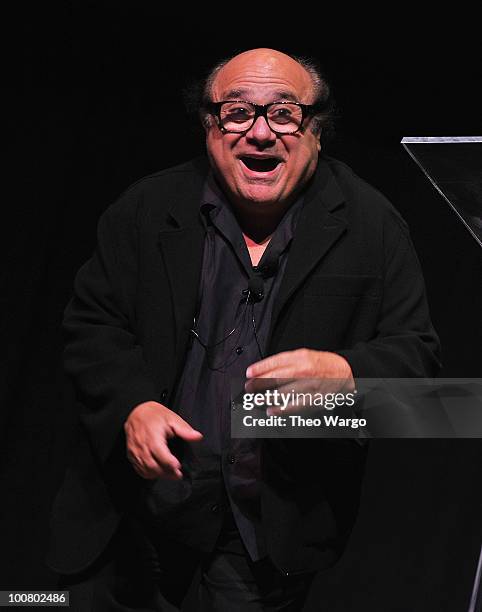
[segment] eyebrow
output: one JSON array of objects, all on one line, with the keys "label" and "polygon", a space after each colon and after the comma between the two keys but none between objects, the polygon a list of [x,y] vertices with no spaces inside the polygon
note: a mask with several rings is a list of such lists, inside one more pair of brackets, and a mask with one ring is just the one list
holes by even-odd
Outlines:
[{"label": "eyebrow", "polygon": [[[278,90],[273,92],[273,100],[277,101],[280,100],[298,101],[298,97],[292,92],[288,90]],[[249,96],[249,90],[242,88],[240,89],[234,89],[230,90],[224,94],[223,99],[244,99],[244,96]]]}]

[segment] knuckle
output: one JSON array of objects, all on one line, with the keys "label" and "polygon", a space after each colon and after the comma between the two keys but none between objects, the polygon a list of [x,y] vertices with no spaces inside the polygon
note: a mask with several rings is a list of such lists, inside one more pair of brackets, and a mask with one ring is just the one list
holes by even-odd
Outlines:
[{"label": "knuckle", "polygon": [[159,464],[155,461],[151,459],[148,459],[143,462],[143,465],[144,469],[150,472],[158,472],[160,468]]}]

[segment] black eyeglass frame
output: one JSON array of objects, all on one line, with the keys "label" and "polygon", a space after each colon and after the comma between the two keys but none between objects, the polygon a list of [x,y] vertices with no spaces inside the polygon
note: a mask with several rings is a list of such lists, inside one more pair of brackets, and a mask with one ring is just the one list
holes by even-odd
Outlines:
[{"label": "black eyeglass frame", "polygon": [[[274,102],[264,105],[259,105],[249,101],[236,99],[234,100],[225,100],[217,102],[210,102],[204,105],[206,110],[215,117],[219,128],[224,133],[231,133],[242,134],[251,130],[259,116],[263,116],[268,126],[273,133],[281,135],[290,135],[295,134],[302,130],[306,118],[311,117],[322,111],[323,106],[320,102],[313,105],[309,105],[287,100],[283,101]],[[267,115],[268,107],[281,104],[293,104],[299,107],[302,112],[302,116],[300,124],[298,128],[291,132],[280,132],[272,128]],[[241,103],[248,104],[254,107],[255,111],[251,125],[247,128],[239,131],[227,130],[222,124],[222,120],[220,114],[221,106],[226,103]]]}]

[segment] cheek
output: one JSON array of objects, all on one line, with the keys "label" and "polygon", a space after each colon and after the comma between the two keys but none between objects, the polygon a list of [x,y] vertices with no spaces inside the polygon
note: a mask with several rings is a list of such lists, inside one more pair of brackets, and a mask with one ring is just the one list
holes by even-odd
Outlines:
[{"label": "cheek", "polygon": [[219,138],[215,136],[209,136],[207,139],[207,149],[211,158],[217,167],[227,170],[235,164],[236,160],[233,154],[231,144],[224,138]]},{"label": "cheek", "polygon": [[207,149],[208,155],[211,161],[211,165],[213,166],[223,173],[225,172],[227,166],[227,162],[226,151],[224,150],[223,143],[217,139],[213,137],[207,139]]},{"label": "cheek", "polygon": [[298,144],[300,145],[294,156],[295,160],[293,165],[297,172],[302,173],[308,168],[315,168],[318,160],[319,146],[319,141],[313,137]]}]

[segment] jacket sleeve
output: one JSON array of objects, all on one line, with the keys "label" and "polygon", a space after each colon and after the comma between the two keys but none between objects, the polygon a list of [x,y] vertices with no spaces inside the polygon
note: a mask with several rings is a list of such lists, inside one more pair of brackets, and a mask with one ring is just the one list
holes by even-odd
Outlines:
[{"label": "jacket sleeve", "polygon": [[406,224],[400,217],[387,224],[384,239],[383,292],[376,331],[373,340],[358,343],[348,349],[335,352],[346,358],[351,367],[355,378],[435,377],[440,369],[440,345],[438,337],[431,323],[422,271]]},{"label": "jacket sleeve", "polygon": [[75,279],[73,296],[65,310],[62,328],[64,340],[64,370],[72,381],[78,398],[83,405],[81,420],[85,426],[98,459],[103,463],[110,454],[119,435],[123,430],[123,424],[130,411],[141,402],[159,399],[155,383],[150,376],[134,331],[135,308],[134,303],[136,290],[138,253],[136,215],[138,197],[132,189],[127,192],[101,216],[98,224],[96,249],[92,257],[81,267]]}]

